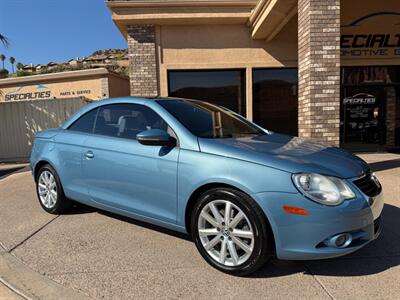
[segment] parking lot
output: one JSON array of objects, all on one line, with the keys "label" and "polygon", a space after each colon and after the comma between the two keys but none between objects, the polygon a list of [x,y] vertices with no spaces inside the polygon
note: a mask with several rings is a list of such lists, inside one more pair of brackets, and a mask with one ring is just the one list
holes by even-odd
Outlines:
[{"label": "parking lot", "polygon": [[[100,299],[152,299],[156,298],[171,299],[179,298],[190,299],[253,299],[257,298],[290,299],[296,298],[319,299],[399,299],[400,285],[400,154],[369,154],[362,155],[376,172],[384,187],[385,201],[383,216],[384,229],[379,239],[352,255],[332,260],[295,262],[273,260],[252,277],[242,278],[229,276],[215,270],[204,261],[188,237],[156,227],[80,205],[75,207],[69,214],[58,216],[49,215],[42,210],[36,197],[33,180],[29,171],[21,170],[0,179],[0,278],[26,296],[45,299],[58,293],[66,298],[81,298],[85,296]],[[12,295],[10,290],[0,284],[0,298]],[[28,273],[31,279],[25,280]]]}]

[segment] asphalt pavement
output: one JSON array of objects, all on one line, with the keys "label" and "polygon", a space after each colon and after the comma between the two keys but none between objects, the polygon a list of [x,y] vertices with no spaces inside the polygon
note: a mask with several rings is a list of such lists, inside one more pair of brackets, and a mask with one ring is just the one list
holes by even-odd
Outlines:
[{"label": "asphalt pavement", "polygon": [[[398,299],[400,285],[400,155],[390,154],[369,154],[363,156],[376,172],[384,187],[386,205],[383,212],[384,229],[379,239],[354,254],[337,259],[301,262],[272,260],[261,270],[250,277],[240,278],[227,275],[212,268],[203,260],[193,244],[187,236],[81,205],[76,206],[69,214],[58,216],[49,215],[42,210],[36,197],[34,185],[30,172],[19,172],[0,179],[0,278],[29,298],[51,299],[58,295],[62,298],[131,299],[237,299],[271,298],[276,299]],[[0,283],[0,298],[20,299],[21,295],[15,294],[10,288]]]}]

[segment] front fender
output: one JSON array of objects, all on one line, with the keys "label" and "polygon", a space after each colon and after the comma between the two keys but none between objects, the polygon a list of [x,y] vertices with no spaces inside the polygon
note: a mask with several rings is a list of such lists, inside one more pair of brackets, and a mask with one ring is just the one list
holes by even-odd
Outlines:
[{"label": "front fender", "polygon": [[[257,164],[221,156],[194,151],[189,151],[182,149],[179,156],[177,193],[178,195],[177,220],[178,224],[184,226],[185,220],[185,212],[188,201],[193,193],[200,187],[212,183],[218,183],[232,186],[246,193],[251,196],[251,195],[263,192],[269,192],[298,193],[293,185],[291,179],[291,173]],[[264,206],[259,203],[260,207]]]}]

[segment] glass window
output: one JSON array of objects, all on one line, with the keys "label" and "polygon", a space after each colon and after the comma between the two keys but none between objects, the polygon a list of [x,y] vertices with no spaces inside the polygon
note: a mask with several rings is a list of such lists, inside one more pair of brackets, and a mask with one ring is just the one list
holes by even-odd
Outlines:
[{"label": "glass window", "polygon": [[245,90],[245,75],[244,70],[202,70],[188,71],[168,71],[169,85],[169,96],[174,97],[203,100],[225,107],[242,115],[246,115]]},{"label": "glass window", "polygon": [[183,100],[174,100],[157,100],[157,102],[169,112],[190,131],[196,136],[206,138],[227,138],[248,136],[261,135],[266,134],[250,122],[226,109],[209,103],[197,101]]},{"label": "glass window", "polygon": [[346,67],[342,68],[342,83],[347,85],[370,84],[391,84],[400,83],[400,67],[392,66],[364,66],[360,67]]},{"label": "glass window", "polygon": [[168,126],[162,118],[152,110],[145,106],[137,104],[112,104],[100,107],[98,115],[95,124],[94,134],[96,134],[132,139],[136,139],[136,135],[142,131],[154,129],[160,129],[168,131]]},{"label": "glass window", "polygon": [[97,108],[88,112],[82,116],[71,125],[68,129],[70,130],[84,132],[88,133],[92,133],[98,109]]},{"label": "glass window", "polygon": [[296,136],[298,133],[298,76],[296,67],[288,69],[257,69],[253,70],[253,118],[254,122],[267,129],[280,133]]}]

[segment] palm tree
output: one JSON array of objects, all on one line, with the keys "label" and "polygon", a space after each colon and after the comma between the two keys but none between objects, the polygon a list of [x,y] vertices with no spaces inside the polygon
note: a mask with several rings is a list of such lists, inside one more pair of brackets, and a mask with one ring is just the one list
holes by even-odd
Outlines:
[{"label": "palm tree", "polygon": [[2,62],[2,69],[4,69],[4,63],[6,59],[6,56],[3,54],[0,55],[0,59]]},{"label": "palm tree", "polygon": [[16,64],[17,70],[23,70],[21,69],[25,66],[20,62],[19,62]]},{"label": "palm tree", "polygon": [[3,45],[7,48],[9,45],[9,41],[7,37],[1,34],[0,35],[0,42],[4,44]]},{"label": "palm tree", "polygon": [[10,57],[9,60],[9,61],[12,66],[12,73],[14,73],[14,68],[15,58],[14,57]]}]

